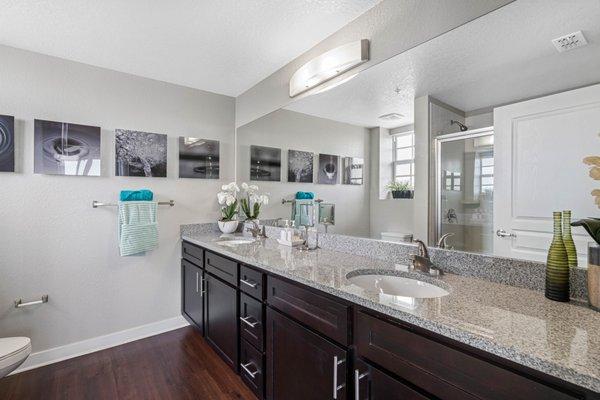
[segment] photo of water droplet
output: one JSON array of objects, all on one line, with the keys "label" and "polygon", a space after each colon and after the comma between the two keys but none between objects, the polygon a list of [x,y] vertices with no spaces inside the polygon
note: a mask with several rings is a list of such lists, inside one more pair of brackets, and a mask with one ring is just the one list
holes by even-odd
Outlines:
[{"label": "photo of water droplet", "polygon": [[14,117],[10,116],[0,115],[0,172],[14,172]]},{"label": "photo of water droplet", "polygon": [[40,174],[67,175],[94,176],[101,176],[101,129],[98,127],[54,121],[40,120],[35,119],[34,124],[34,172]]}]

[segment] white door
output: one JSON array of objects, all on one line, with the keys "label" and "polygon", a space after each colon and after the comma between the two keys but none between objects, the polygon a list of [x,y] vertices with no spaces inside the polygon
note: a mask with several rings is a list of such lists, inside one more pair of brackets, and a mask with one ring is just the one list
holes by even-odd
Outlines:
[{"label": "white door", "polygon": [[[541,261],[545,261],[552,236],[552,211],[572,210],[574,219],[600,215],[600,211],[596,205],[590,193],[599,184],[588,176],[588,167],[581,162],[585,156],[600,155],[600,85],[587,87],[497,108],[494,112],[495,140],[494,213],[494,231],[503,230],[512,236],[501,237],[496,235],[494,239],[494,253],[502,256]],[[580,266],[586,265],[587,243],[592,241],[581,227],[573,230]]]}]

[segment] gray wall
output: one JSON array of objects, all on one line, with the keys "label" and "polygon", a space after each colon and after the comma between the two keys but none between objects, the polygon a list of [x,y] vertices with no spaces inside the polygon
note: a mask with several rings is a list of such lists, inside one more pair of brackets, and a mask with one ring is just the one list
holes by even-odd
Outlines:
[{"label": "gray wall", "polygon": [[[330,228],[328,232],[361,236],[369,236],[369,136],[368,129],[287,110],[279,110],[237,129],[237,142],[238,152],[237,157],[238,183],[249,182],[250,152],[250,145],[258,145],[281,148],[282,154],[281,182],[269,182],[253,181],[261,190],[270,194],[272,200],[261,215],[261,218],[278,218],[291,219],[291,204],[281,205],[281,198],[292,199],[297,191],[314,191],[317,197],[336,204],[336,226]],[[315,173],[314,183],[287,183],[287,153],[288,149],[345,156],[365,158],[364,181],[363,185],[341,185],[341,159],[339,183],[335,185],[317,184],[317,177]],[[315,162],[314,167],[316,173],[318,165]]]},{"label": "gray wall", "polygon": [[352,74],[372,66],[496,9],[513,1],[511,0],[456,0],[450,1],[428,0],[384,0],[326,39],[236,98],[236,126],[239,127],[253,120],[287,105],[292,101],[289,97],[289,79],[298,68],[314,57],[340,45],[360,39],[371,39],[370,61],[347,74]]},{"label": "gray wall", "polygon": [[[233,180],[234,98],[213,94],[6,47],[0,47],[0,113],[16,116],[17,156],[18,173],[3,173],[0,178],[0,337],[22,335],[31,336],[34,352],[178,316],[180,312],[179,224],[214,221],[219,216],[215,195],[222,182]],[[79,177],[40,175],[33,174],[33,118],[102,126],[102,177]],[[120,258],[117,245],[117,208],[91,208],[91,200],[116,201],[120,189],[150,188],[161,199],[175,199],[175,208],[161,207],[159,211],[159,248],[142,256]],[[114,177],[114,131],[115,127],[168,134],[168,178]],[[177,138],[180,134],[221,140],[222,181],[178,179]],[[40,297],[44,292],[50,295],[50,303],[26,310],[15,310],[12,305],[13,299],[21,297],[26,301]]]}]

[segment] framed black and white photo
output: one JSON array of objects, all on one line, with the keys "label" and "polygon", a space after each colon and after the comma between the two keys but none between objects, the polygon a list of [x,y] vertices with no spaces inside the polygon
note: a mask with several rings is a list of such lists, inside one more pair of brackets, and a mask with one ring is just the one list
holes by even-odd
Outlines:
[{"label": "framed black and white photo", "polygon": [[116,150],[116,160],[115,170],[116,176],[164,177],[167,177],[167,135],[129,130],[117,129],[115,138]]},{"label": "framed black and white photo", "polygon": [[338,184],[339,166],[339,156],[335,155],[325,154],[319,154],[318,183],[323,184]]},{"label": "framed black and white photo", "polygon": [[34,124],[34,172],[38,174],[72,175],[89,176],[101,176],[101,127],[35,119]]},{"label": "framed black and white photo", "polygon": [[251,145],[250,148],[250,180],[255,181],[281,181],[281,149],[268,147]]},{"label": "framed black and white photo", "polygon": [[0,115],[0,172],[14,172],[14,117],[10,116]]},{"label": "framed black and white photo", "polygon": [[360,158],[352,157],[343,157],[342,161],[343,169],[343,176],[342,183],[349,185],[362,185],[363,183],[364,159]]},{"label": "framed black and white photo", "polygon": [[313,183],[314,153],[310,152],[294,150],[288,150],[288,182]]},{"label": "framed black and white photo", "polygon": [[179,137],[179,178],[219,179],[219,141],[205,139],[186,137]]}]

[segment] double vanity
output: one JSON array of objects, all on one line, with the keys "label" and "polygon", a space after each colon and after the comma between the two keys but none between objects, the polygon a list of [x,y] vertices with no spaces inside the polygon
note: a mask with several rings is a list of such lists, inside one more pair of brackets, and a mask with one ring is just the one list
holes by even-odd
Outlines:
[{"label": "double vanity", "polygon": [[330,249],[303,251],[279,245],[275,240],[235,236],[225,237],[210,231],[191,231],[182,233],[182,314],[255,393],[261,399],[590,399],[600,398],[600,316],[583,306],[548,301],[541,292],[450,273],[431,276],[388,261]]}]

